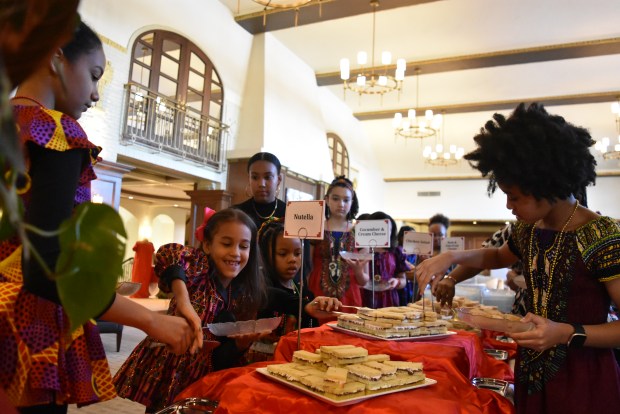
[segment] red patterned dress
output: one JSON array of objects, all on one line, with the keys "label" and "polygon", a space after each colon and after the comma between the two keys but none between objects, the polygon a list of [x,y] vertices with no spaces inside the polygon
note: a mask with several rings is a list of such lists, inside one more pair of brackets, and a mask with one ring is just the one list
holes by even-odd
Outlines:
[{"label": "red patterned dress", "polygon": [[[114,382],[119,396],[138,402],[153,410],[159,410],[171,404],[176,396],[185,388],[208,373],[218,369],[234,366],[241,363],[242,353],[237,352],[234,341],[216,337],[205,328],[205,340],[223,342],[212,352],[203,349],[192,355],[188,352],[182,355],[176,355],[168,351],[166,347],[150,347],[152,340],[146,337],[135,349],[114,377]],[[170,287],[162,284],[165,280],[163,273],[170,267],[174,266],[182,268],[187,279],[187,288],[191,302],[204,327],[213,322],[219,322],[223,315],[233,311],[236,301],[236,295],[231,284],[227,289],[223,289],[213,270],[209,269],[207,257],[204,251],[173,243],[161,246],[156,255],[155,273],[160,277],[160,285],[166,292]],[[177,303],[173,297],[167,314],[175,314]]]},{"label": "red patterned dress", "polygon": [[[22,247],[16,238],[0,241],[0,384],[14,405],[20,407],[48,404],[73,404],[84,405],[115,398],[115,394],[104,349],[96,326],[89,322],[73,332],[58,298],[54,282],[39,274],[30,272],[22,273]],[[79,124],[67,115],[38,106],[17,105],[13,108],[19,136],[26,150],[28,171],[32,179],[32,188],[24,196],[26,215],[31,223],[42,229],[57,230],[61,220],[68,218],[74,206],[90,199],[90,181],[96,178],[92,166],[96,161],[100,149],[90,142]],[[58,252],[53,248],[44,252],[54,264]],[[41,196],[42,191],[53,196]],[[68,164],[62,160],[72,160]]]},{"label": "red patterned dress", "polygon": [[344,305],[357,306],[362,306],[362,299],[359,286],[356,280],[354,272],[347,263],[340,255],[340,251],[354,251],[355,247],[354,239],[354,235],[352,231],[342,232],[334,232],[325,230],[324,239],[313,243],[314,250],[313,255],[313,266],[312,271],[308,280],[309,288],[315,296],[326,296],[338,298]]}]

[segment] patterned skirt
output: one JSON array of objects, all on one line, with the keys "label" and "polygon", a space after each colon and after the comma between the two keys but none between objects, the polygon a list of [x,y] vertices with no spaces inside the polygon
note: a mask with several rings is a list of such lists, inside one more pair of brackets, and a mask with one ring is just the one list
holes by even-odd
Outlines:
[{"label": "patterned skirt", "polygon": [[92,323],[86,324],[71,333],[69,321],[61,306],[23,290],[21,267],[21,248],[17,248],[10,256],[0,262],[0,356],[0,385],[5,391],[12,404],[18,407],[46,404],[76,404],[80,406],[111,399],[116,396],[105,353],[97,327]]}]

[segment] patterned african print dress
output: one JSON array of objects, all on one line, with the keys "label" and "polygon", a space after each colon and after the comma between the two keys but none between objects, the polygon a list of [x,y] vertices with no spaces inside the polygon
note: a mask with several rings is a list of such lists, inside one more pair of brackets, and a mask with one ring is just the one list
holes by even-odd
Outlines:
[{"label": "patterned african print dress", "polygon": [[[18,239],[0,241],[0,383],[13,405],[21,407],[54,403],[84,405],[113,398],[115,394],[104,349],[96,326],[89,322],[71,333],[69,322],[58,300],[47,299],[33,293],[24,286],[24,276],[22,272],[22,249]],[[76,167],[77,188],[73,200],[56,198],[44,207],[49,211],[55,208],[70,211],[73,206],[90,200],[90,181],[96,178],[92,166],[96,161],[100,149],[88,141],[86,134],[75,120],[61,113],[38,106],[16,105],[13,110],[22,143],[31,153],[27,157],[27,165],[41,169],[41,162],[50,157],[69,155],[68,151],[83,151],[77,157],[85,160],[81,170]],[[28,287],[44,285],[44,290],[57,299],[55,285],[44,277],[33,283],[28,275]],[[76,185],[59,180],[60,170],[43,172],[49,180],[48,186],[65,186]],[[29,206],[29,199],[35,195],[28,192],[24,196],[25,207],[35,212],[34,205]]]},{"label": "patterned african print dress", "polygon": [[339,251],[353,251],[355,246],[354,243],[354,235],[352,231],[344,232],[334,232],[325,230],[324,239],[317,241],[313,244],[314,248],[313,257],[313,266],[308,283],[310,289],[315,296],[326,296],[338,298],[344,305],[359,306],[363,305],[359,286],[357,282],[353,271],[346,262],[340,256]]},{"label": "patterned african print dress", "polygon": [[[566,232],[561,244],[556,243],[559,232],[543,229],[532,230],[532,225],[516,223],[509,241],[511,250],[523,260],[527,287],[526,307],[531,312],[547,313],[546,317],[557,322],[589,325],[606,323],[611,300],[603,283],[620,277],[620,227],[609,217],[602,217],[588,223],[574,231]],[[620,370],[611,349],[586,347],[569,349],[563,343],[541,353],[525,348],[519,348],[518,353],[515,386],[515,402],[518,413],[618,413],[620,409]],[[555,269],[549,278],[549,268]]]},{"label": "patterned african print dress", "polygon": [[[151,347],[152,339],[147,337],[139,343],[113,378],[119,396],[138,402],[154,410],[159,410],[171,404],[176,396],[185,388],[206,374],[215,370],[240,364],[241,353],[227,352],[234,344],[234,340],[221,345],[212,352],[204,349],[193,355],[188,352],[182,355],[175,355],[163,346]],[[169,266],[179,266],[184,269],[187,280],[187,288],[191,302],[204,327],[213,322],[219,322],[217,317],[232,310],[236,301],[231,283],[228,289],[223,289],[213,272],[209,268],[206,254],[200,250],[173,243],[159,247],[156,257],[155,273],[160,277]],[[209,331],[205,329],[205,341],[224,341],[224,338],[217,338]],[[175,314],[177,303],[174,297],[172,298],[167,314]],[[159,286],[166,290],[161,282]]]},{"label": "patterned african print dress", "polygon": [[[397,248],[392,250],[374,253],[374,272],[370,275],[372,279],[362,288],[362,298],[363,306],[367,307],[378,308],[394,306],[399,306],[400,304],[398,289],[388,289],[388,283],[389,279],[398,277],[396,276],[407,271],[406,258],[402,250]],[[373,302],[373,279],[375,286]]]}]

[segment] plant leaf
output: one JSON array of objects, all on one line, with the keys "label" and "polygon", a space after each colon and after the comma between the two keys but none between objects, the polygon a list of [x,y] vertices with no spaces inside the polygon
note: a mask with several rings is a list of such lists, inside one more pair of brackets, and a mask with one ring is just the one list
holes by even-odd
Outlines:
[{"label": "plant leaf", "polygon": [[117,281],[122,272],[122,260],[124,255],[126,234],[121,217],[112,207],[102,204],[84,203],[77,207],[72,218],[62,223],[59,236],[61,252],[56,265],[56,282],[61,302],[69,318],[72,331],[102,312],[109,303],[112,296],[115,292]]}]

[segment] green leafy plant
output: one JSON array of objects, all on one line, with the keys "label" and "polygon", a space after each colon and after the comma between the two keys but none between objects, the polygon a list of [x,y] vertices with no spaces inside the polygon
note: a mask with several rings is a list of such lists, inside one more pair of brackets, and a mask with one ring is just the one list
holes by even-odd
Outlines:
[{"label": "green leafy plant", "polygon": [[61,253],[58,259],[55,271],[57,287],[61,301],[70,320],[72,330],[81,325],[104,310],[116,288],[118,278],[122,275],[122,264],[125,248],[126,233],[121,218],[113,208],[104,204],[83,203],[77,208],[73,217],[62,224],[59,230]]}]

